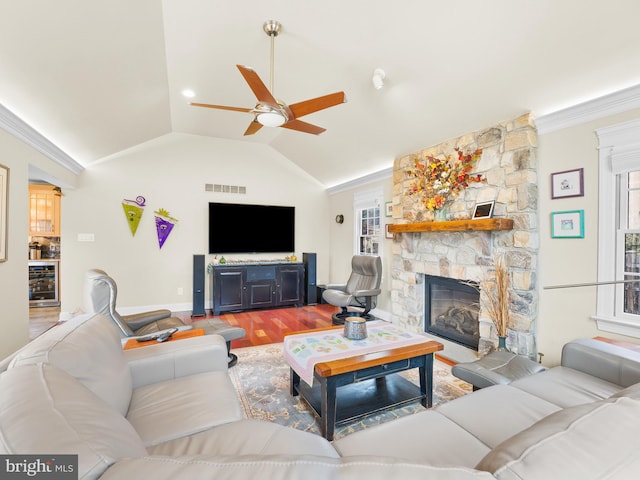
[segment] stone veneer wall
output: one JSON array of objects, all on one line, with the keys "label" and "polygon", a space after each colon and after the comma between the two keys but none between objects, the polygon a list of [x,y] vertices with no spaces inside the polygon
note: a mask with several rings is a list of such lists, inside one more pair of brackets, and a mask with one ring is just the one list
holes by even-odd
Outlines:
[{"label": "stone veneer wall", "polygon": [[[492,276],[495,257],[504,254],[511,281],[511,308],[512,330],[507,341],[508,348],[535,359],[536,353],[535,335],[538,297],[536,272],[539,243],[538,222],[538,197],[536,159],[537,133],[530,114],[513,120],[457,138],[398,159],[394,162],[393,187],[393,223],[413,223],[433,220],[433,212],[426,210],[419,200],[405,194],[412,180],[405,172],[413,163],[415,158],[427,155],[442,157],[455,154],[454,148],[458,147],[466,153],[481,147],[483,153],[474,170],[486,178],[486,183],[472,184],[456,198],[447,202],[447,215],[449,219],[470,218],[476,203],[495,200],[494,216],[514,219],[514,229],[510,231],[496,231],[396,233],[393,246],[391,297],[393,321],[416,331],[424,331],[424,274],[435,275],[462,280],[480,281]],[[479,354],[484,355],[497,346],[497,338],[493,322],[481,308]]]}]

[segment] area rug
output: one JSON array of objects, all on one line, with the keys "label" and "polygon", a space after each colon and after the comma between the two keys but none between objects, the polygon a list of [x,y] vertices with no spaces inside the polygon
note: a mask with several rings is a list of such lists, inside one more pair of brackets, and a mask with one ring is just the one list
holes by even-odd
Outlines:
[{"label": "area rug", "polygon": [[[268,345],[235,349],[233,351],[238,357],[238,362],[230,371],[230,375],[242,404],[246,417],[268,421],[305,431],[320,434],[320,429],[315,417],[306,403],[298,397],[290,396],[290,377],[289,368],[284,359],[282,342]],[[436,359],[434,363],[434,406],[448,401],[471,392],[471,386],[453,376],[448,365]],[[352,433],[371,426],[426,410],[419,402],[410,404],[380,413],[373,414],[362,419],[336,428],[334,438],[338,439]],[[407,379],[418,385],[418,368],[401,373]]]}]

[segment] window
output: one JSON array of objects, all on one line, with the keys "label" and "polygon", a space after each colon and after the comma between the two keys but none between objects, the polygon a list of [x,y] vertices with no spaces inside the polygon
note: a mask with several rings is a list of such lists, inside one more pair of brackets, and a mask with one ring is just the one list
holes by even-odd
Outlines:
[{"label": "window", "polygon": [[381,189],[375,189],[362,192],[354,193],[354,218],[356,219],[355,232],[355,253],[361,255],[380,255],[381,251],[381,238],[382,234],[381,225],[381,209],[383,193]]},{"label": "window", "polygon": [[600,145],[599,188],[598,275],[597,306],[596,319],[598,323],[598,328],[602,330],[640,338],[640,121],[635,121],[597,130]]},{"label": "window", "polygon": [[618,271],[622,272],[625,283],[619,285],[616,290],[616,311],[625,316],[634,316],[640,320],[640,273],[640,170],[619,174],[619,193],[618,198],[620,207],[619,224],[617,231],[617,251],[621,252]]}]

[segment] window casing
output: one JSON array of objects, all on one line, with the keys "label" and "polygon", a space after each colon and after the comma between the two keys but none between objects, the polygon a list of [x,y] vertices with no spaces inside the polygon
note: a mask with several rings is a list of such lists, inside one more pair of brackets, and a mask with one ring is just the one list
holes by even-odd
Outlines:
[{"label": "window casing", "polygon": [[598,268],[597,311],[595,317],[599,329],[611,332],[640,338],[640,283],[634,280],[640,280],[640,120],[597,130],[599,142],[599,197]]}]

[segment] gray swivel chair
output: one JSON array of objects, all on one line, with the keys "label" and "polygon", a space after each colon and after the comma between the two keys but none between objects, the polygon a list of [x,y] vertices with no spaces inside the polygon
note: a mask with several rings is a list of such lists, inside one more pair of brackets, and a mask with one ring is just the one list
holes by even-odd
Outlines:
[{"label": "gray swivel chair", "polygon": [[352,272],[346,284],[327,284],[322,296],[324,300],[331,305],[341,307],[341,311],[334,314],[332,318],[334,324],[344,324],[345,317],[352,316],[359,316],[370,320],[374,318],[369,312],[376,306],[377,296],[381,293],[380,286],[382,274],[382,266],[380,256],[355,255],[352,259]]},{"label": "gray swivel chair", "polygon": [[99,313],[111,319],[117,327],[122,338],[135,337],[158,332],[174,328],[181,330],[188,330],[194,328],[203,328],[206,334],[217,334],[222,336],[226,341],[229,360],[229,367],[235,365],[238,357],[230,352],[231,341],[246,336],[244,328],[232,326],[219,319],[205,319],[186,324],[179,318],[171,316],[171,311],[166,309],[152,311],[129,315],[120,315],[116,310],[117,286],[114,280],[104,270],[92,269],[86,272],[84,284],[84,308],[87,313]]}]

